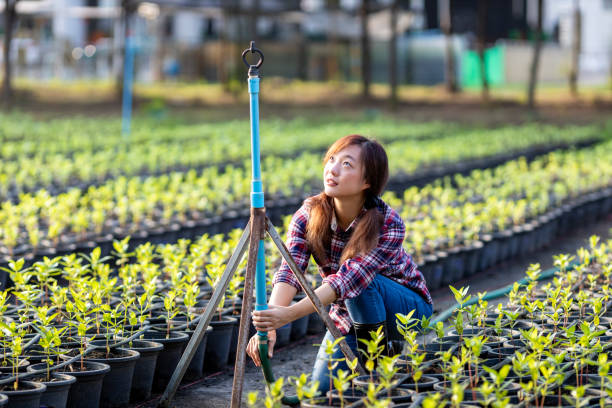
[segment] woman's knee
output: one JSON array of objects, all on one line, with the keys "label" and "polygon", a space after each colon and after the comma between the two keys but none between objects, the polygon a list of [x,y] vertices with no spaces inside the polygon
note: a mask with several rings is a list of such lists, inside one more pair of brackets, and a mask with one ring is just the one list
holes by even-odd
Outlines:
[{"label": "woman's knee", "polygon": [[376,277],[359,295],[353,298],[345,300],[345,305],[352,321],[358,323],[377,323],[385,319],[386,316],[384,300],[379,288]]}]

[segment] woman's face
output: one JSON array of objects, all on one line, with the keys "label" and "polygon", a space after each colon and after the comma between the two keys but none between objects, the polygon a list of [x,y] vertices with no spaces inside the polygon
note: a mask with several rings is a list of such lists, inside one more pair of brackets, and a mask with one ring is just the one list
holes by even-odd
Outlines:
[{"label": "woman's face", "polygon": [[324,166],[324,190],[326,195],[336,198],[349,198],[353,196],[361,198],[363,191],[370,187],[365,181],[361,157],[361,147],[357,145],[351,145],[332,155]]}]

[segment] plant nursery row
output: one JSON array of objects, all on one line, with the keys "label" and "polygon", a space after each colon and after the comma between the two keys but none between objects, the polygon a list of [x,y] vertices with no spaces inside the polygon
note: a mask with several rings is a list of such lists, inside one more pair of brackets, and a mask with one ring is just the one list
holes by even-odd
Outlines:
[{"label": "plant nursery row", "polygon": [[[159,242],[176,240],[178,231],[186,229],[192,232],[206,232],[227,231],[227,226],[239,226],[248,212],[247,200],[250,188],[248,168],[228,166],[222,174],[213,166],[199,173],[191,171],[141,179],[120,177],[97,187],[91,187],[84,191],[73,189],[64,194],[52,195],[43,188],[32,194],[22,194],[17,204],[5,201],[0,208],[0,252],[10,257],[21,256],[29,257],[67,253],[77,250],[89,250],[98,244],[109,247],[112,240],[130,234],[139,239],[147,239]],[[272,216],[285,214],[299,203],[299,198],[320,189],[319,157],[312,155],[298,160],[266,159],[264,165],[270,175],[266,180],[267,192],[267,206]],[[393,151],[392,162],[401,163],[410,162],[411,151]],[[401,169],[393,169],[392,177],[400,180],[403,174],[406,184],[415,182],[414,178],[406,178]],[[599,149],[585,151],[597,151],[600,156],[610,149],[610,142],[604,142]],[[462,166],[451,165],[449,170],[456,170]],[[499,140],[501,148],[504,143]]]},{"label": "plant nursery row", "polygon": [[[69,187],[81,187],[85,184],[97,184],[120,175],[133,176],[145,176],[189,169],[232,164],[241,166],[250,153],[248,121],[241,121],[193,125],[159,124],[144,121],[135,123],[137,131],[128,138],[120,136],[119,127],[110,125],[105,121],[86,119],[53,121],[49,124],[31,119],[25,122],[20,118],[8,118],[0,134],[6,139],[0,147],[1,164],[0,171],[3,189],[9,188],[12,196],[24,191],[34,191],[40,187],[59,190]],[[263,132],[263,146],[265,154],[270,156],[293,157],[298,153],[308,152],[321,154],[336,134],[344,134],[355,122],[310,124],[307,128],[303,120],[288,121],[272,121]],[[447,133],[439,123],[420,123],[386,120],[372,120],[363,123],[364,131],[375,132],[382,142],[427,140]],[[16,137],[14,133],[27,134],[28,138]],[[599,135],[593,127],[589,132],[593,135]]]},{"label": "plant nursery row", "polygon": [[[146,242],[130,251],[129,238],[114,242],[112,257],[102,257],[100,247],[87,254],[48,258],[27,268],[23,259],[9,263],[7,270],[15,287],[0,292],[0,337],[3,347],[0,382],[0,391],[21,407],[55,406],[84,407],[115,407],[146,399],[154,392],[163,391],[225,267],[225,263],[236,244],[241,232],[237,229],[229,237],[204,235],[198,241],[180,240],[177,244],[156,246]],[[234,360],[245,276],[238,272],[232,279],[187,373],[187,379],[199,378],[206,372],[219,371]],[[323,328],[320,318],[308,316],[279,331],[279,347],[310,332],[318,334]],[[246,257],[238,269],[244,271]]]},{"label": "plant nursery row", "polygon": [[[118,143],[107,148],[88,151],[71,151],[64,153],[47,153],[44,147],[39,147],[35,155],[24,154],[0,161],[0,198],[17,202],[21,193],[32,193],[45,188],[52,196],[65,192],[72,187],[84,190],[91,186],[97,186],[121,176],[140,178],[196,169],[204,175],[207,169],[215,168],[214,172],[239,169],[243,174],[250,170],[248,129],[242,123],[240,132],[217,133],[188,142],[169,141],[164,144],[152,142],[136,144],[124,144]],[[476,129],[450,134],[446,131],[437,137],[417,138],[424,130],[418,128],[411,129],[405,123],[398,127],[394,122],[369,124],[364,130],[371,127],[372,135],[377,137],[386,145],[391,157],[391,169],[394,174],[399,173],[410,174],[425,168],[433,169],[437,166],[509,152],[515,153],[525,151],[536,146],[565,147],[583,143],[594,143],[607,137],[608,132],[596,126],[578,126],[563,128],[539,125],[526,125],[512,129],[504,128],[492,130]],[[340,125],[327,125],[321,132],[306,128],[291,130],[290,136],[282,135],[280,131],[268,138],[270,146],[263,145],[264,157],[272,160],[263,163],[265,169],[279,161],[303,161],[316,169],[324,149],[339,135]],[[6,150],[10,150],[9,146],[1,146]],[[28,146],[35,142],[28,140]]]},{"label": "plant nursery row", "polygon": [[[458,304],[445,330],[443,323],[423,319],[417,322],[409,315],[397,315],[396,325],[403,338],[403,352],[389,357],[382,354],[381,336],[372,331],[364,361],[376,361],[376,369],[361,377],[349,361],[331,361],[330,365],[342,363],[346,366],[330,379],[330,392],[321,396],[315,396],[317,386],[304,374],[280,379],[266,390],[265,397],[250,392],[248,399],[251,407],[278,407],[283,395],[282,384],[291,382],[304,407],[427,407],[612,407],[612,376],[609,355],[612,321],[610,290],[612,263],[610,248],[612,240],[604,243],[596,236],[591,236],[589,248],[580,248],[576,255],[562,254],[555,256],[556,273],[545,283],[537,282],[545,274],[536,263],[529,267],[521,284],[515,283],[506,295],[505,304],[489,302],[485,292],[472,297],[468,288],[450,287]],[[419,339],[430,332],[435,333],[431,341],[425,342]]]},{"label": "plant nursery row", "polygon": [[[521,158],[493,169],[472,171],[468,176],[456,175],[419,188],[409,188],[401,196],[388,192],[383,198],[401,213],[407,224],[406,249],[415,257],[425,274],[430,288],[434,289],[476,272],[514,255],[526,253],[542,246],[577,223],[587,223],[607,214],[612,204],[610,185],[612,174],[612,143],[606,142],[595,147],[576,151],[551,153],[529,163]],[[5,258],[25,257],[29,265],[43,257],[90,251],[98,245],[104,257],[110,253],[113,239],[130,235],[133,246],[147,241],[152,243],[175,242],[180,237],[196,239],[203,234],[222,231],[231,226],[244,225],[248,216],[248,206],[224,207],[229,194],[218,194],[217,206],[226,210],[218,214],[208,212],[214,205],[212,194],[227,190],[218,186],[223,177],[204,181],[191,171],[184,177],[151,179],[142,182],[120,178],[114,182],[113,188],[91,188],[84,195],[76,189],[65,195],[53,196],[39,192],[35,196],[25,195],[19,205],[5,203],[0,211],[0,232]],[[285,214],[295,207],[306,193],[295,191],[293,201],[280,198],[267,205],[270,213]],[[218,183],[216,188],[205,188],[208,181]],[[243,182],[245,191],[241,196],[247,197],[248,185]],[[210,197],[202,196],[205,190],[210,191]]]},{"label": "plant nursery row", "polygon": [[[15,286],[0,293],[0,327],[3,351],[0,391],[18,406],[94,407],[116,407],[148,398],[152,392],[163,391],[223,271],[225,262],[238,240],[238,230],[225,240],[221,235],[156,246],[146,243],[131,251],[128,240],[114,241],[112,258],[102,257],[99,247],[88,254],[49,258],[25,268],[23,260],[11,262],[8,269]],[[612,268],[609,249],[612,241],[602,243],[598,237],[591,237],[588,248],[581,248],[574,257],[564,253],[554,257],[558,271],[550,282],[537,285],[543,273],[538,265],[530,265],[524,285],[516,284],[509,292],[507,305],[490,305],[484,292],[472,300],[467,288],[451,288],[459,305],[449,325],[453,330],[445,332],[443,324],[399,315],[397,322],[404,337],[403,353],[389,358],[375,351],[364,358],[378,361],[376,372],[360,378],[348,369],[332,380],[332,394],[309,402],[314,388],[305,375],[294,378],[303,406],[346,406],[358,399],[368,398],[370,406],[385,406],[387,398],[398,406],[491,406],[605,406],[609,403],[607,391],[612,390],[606,351],[612,334],[609,297]],[[239,272],[231,281],[188,371],[190,380],[224,368],[234,357],[244,278]],[[277,345],[323,329],[320,320],[312,314],[279,330]],[[282,379],[265,397],[278,405]],[[433,330],[438,338],[425,345],[421,338]],[[380,350],[380,339],[374,332],[372,350]],[[318,279],[310,273],[307,278],[315,285]],[[244,270],[245,258],[238,270]]]}]

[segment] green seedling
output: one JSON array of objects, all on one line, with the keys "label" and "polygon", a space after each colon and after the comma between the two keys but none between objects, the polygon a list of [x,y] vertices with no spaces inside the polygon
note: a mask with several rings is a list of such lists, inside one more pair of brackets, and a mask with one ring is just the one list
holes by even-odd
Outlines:
[{"label": "green seedling", "polygon": [[319,391],[318,392],[319,381],[308,381],[308,374],[303,373],[298,376],[291,377],[294,383],[294,385],[298,399],[301,400],[310,399],[315,397],[318,395]]}]

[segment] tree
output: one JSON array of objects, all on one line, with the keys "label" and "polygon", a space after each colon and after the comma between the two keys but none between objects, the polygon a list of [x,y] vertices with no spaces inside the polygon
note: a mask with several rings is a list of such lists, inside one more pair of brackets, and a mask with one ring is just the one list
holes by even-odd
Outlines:
[{"label": "tree", "polygon": [[163,60],[165,55],[166,45],[166,29],[165,25],[167,17],[167,13],[164,9],[160,9],[160,13],[154,22],[154,31],[157,38],[157,46],[155,50],[152,62],[153,68],[153,77],[154,81],[160,81],[164,79]]},{"label": "tree", "polygon": [[249,30],[250,40],[258,43],[257,28],[258,17],[260,12],[260,0],[252,0],[252,4],[249,13]]},{"label": "tree", "polygon": [[10,58],[11,52],[11,46],[14,28],[17,17],[16,6],[19,0],[5,0],[5,10],[4,14],[5,22],[5,31],[3,52],[4,64],[4,75],[2,87],[2,99],[3,103],[7,108],[11,106],[13,97],[12,80],[12,67]]},{"label": "tree", "polygon": [[397,16],[399,5],[399,0],[393,0],[390,9],[390,27],[391,33],[389,45],[389,73],[390,95],[390,101],[393,107],[395,107],[397,103],[397,86],[398,82],[397,77]]},{"label": "tree", "polygon": [[480,65],[480,70],[482,85],[482,97],[486,102],[489,98],[489,88],[486,73],[485,54],[486,34],[488,7],[488,0],[478,0],[478,26],[477,43]]},{"label": "tree", "polygon": [[339,78],[339,57],[340,53],[339,48],[339,40],[337,30],[339,23],[338,19],[340,10],[340,0],[327,0],[327,10],[331,20],[331,24],[329,25],[327,50],[329,50],[326,60],[327,64],[327,79],[331,79],[335,80]]},{"label": "tree", "polygon": [[445,68],[446,88],[448,92],[453,93],[458,92],[455,64],[455,58],[453,45],[451,11],[451,0],[442,0],[440,14],[440,25],[445,37],[445,58],[446,64]]},{"label": "tree", "polygon": [[127,39],[130,34],[131,27],[130,23],[131,17],[137,9],[137,2],[133,0],[121,0],[121,19],[123,30],[123,35],[121,36],[120,57],[121,64],[119,64],[120,68],[117,73],[117,82],[115,87],[117,92],[116,96],[120,102],[123,95],[123,81],[125,58],[125,54],[127,43]]},{"label": "tree", "polygon": [[539,61],[541,52],[542,36],[543,3],[543,0],[537,0],[537,23],[534,41],[533,53],[529,76],[528,92],[527,99],[529,108],[533,108],[535,104],[535,90],[537,82],[537,74],[539,65]]},{"label": "tree", "polygon": [[569,76],[569,85],[572,96],[577,97],[578,93],[577,85],[579,68],[579,63],[581,48],[581,31],[582,21],[581,17],[580,4],[579,0],[574,0],[573,25],[572,52],[572,58]]},{"label": "tree", "polygon": [[298,50],[297,53],[297,78],[304,81],[307,80],[308,56],[308,43],[304,31],[302,23],[301,22],[294,25],[297,35],[297,41],[296,41]]},{"label": "tree", "polygon": [[361,29],[361,63],[362,85],[362,94],[365,99],[369,99],[370,97],[371,69],[370,60],[370,39],[368,29],[369,11],[370,13],[369,6],[370,0],[362,0],[360,11]]}]

